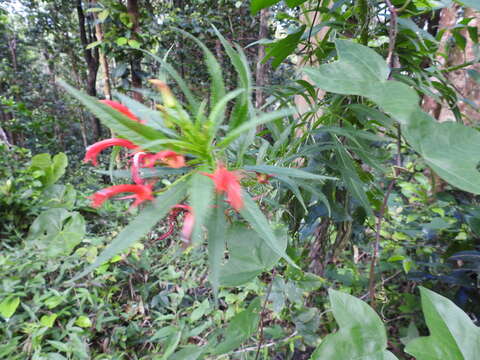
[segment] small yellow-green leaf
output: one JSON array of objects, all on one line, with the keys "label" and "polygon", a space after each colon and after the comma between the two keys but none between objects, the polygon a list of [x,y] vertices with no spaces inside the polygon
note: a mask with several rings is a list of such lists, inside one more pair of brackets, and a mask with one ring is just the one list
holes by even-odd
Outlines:
[{"label": "small yellow-green leaf", "polygon": [[80,327],[84,328],[88,328],[88,327],[92,326],[92,323],[90,319],[86,316],[82,316],[84,315],[80,316],[76,319],[75,324]]},{"label": "small yellow-green leaf", "polygon": [[44,327],[48,327],[48,328],[52,327],[58,315],[54,313],[53,314],[47,315],[43,315],[40,320],[40,322]]},{"label": "small yellow-green leaf", "polygon": [[20,303],[20,299],[17,297],[8,297],[0,303],[0,314],[3,318],[8,319],[14,314]]}]

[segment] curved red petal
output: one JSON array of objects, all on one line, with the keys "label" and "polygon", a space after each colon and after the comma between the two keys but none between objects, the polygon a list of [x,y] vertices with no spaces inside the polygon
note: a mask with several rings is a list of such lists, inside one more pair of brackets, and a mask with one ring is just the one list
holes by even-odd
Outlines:
[{"label": "curved red petal", "polygon": [[132,120],[143,124],[144,122],[137,117],[131,112],[129,108],[122,104],[112,100],[101,100],[99,101],[111,107],[120,112]]},{"label": "curved red petal", "polygon": [[92,207],[100,207],[108,199],[116,195],[123,193],[132,193],[135,195],[129,197],[135,198],[135,202],[131,205],[134,207],[145,201],[154,199],[152,189],[150,186],[145,185],[126,184],[116,185],[101,190],[89,197],[92,201]]},{"label": "curved red petal", "polygon": [[119,138],[109,138],[111,139],[106,139],[95,143],[87,147],[85,156],[83,160],[86,164],[88,161],[92,161],[92,163],[95,167],[98,164],[97,157],[100,152],[109,147],[114,146],[121,146],[130,149],[135,149],[137,146],[128,140]]}]

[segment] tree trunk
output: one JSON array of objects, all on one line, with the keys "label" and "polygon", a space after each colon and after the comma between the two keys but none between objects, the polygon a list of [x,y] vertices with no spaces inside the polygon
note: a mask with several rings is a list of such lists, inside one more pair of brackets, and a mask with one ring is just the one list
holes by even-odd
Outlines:
[{"label": "tree trunk", "polygon": [[[265,56],[265,48],[263,45],[259,45],[258,51],[256,71],[256,84],[257,88],[255,97],[256,101],[256,107],[261,108],[265,104],[265,100],[264,87],[266,85],[267,75],[267,64],[262,62],[262,60]],[[269,12],[268,8],[261,10],[260,14],[260,18],[259,39],[267,38],[269,33],[268,28],[268,20]]]},{"label": "tree trunk", "polygon": [[[99,56],[98,49],[87,49],[89,42],[87,38],[87,29],[85,16],[84,14],[81,0],[77,0],[77,12],[79,23],[80,40],[83,48],[84,58],[87,65],[87,79],[86,90],[89,95],[95,97],[97,96],[96,87],[97,74],[99,66],[99,62],[98,60]],[[93,132],[94,142],[100,139],[102,135],[102,131],[100,122],[98,118],[93,118]],[[91,29],[88,27],[88,35],[90,39],[92,38]]]},{"label": "tree trunk", "polygon": [[[102,68],[104,84],[104,94],[107,99],[111,100],[112,98],[111,88],[110,75],[109,66],[107,58],[104,51],[101,48],[99,51],[99,61]],[[97,12],[92,14],[95,20],[95,26],[96,38],[98,42],[103,42],[104,36],[102,25],[98,20]],[[96,4],[96,0],[91,0],[92,4]]]},{"label": "tree trunk", "polygon": [[[437,31],[446,30],[442,35],[437,53],[436,60],[440,66],[445,66],[448,58],[448,54],[446,54],[447,44],[451,36],[450,29],[456,24],[458,5],[453,5],[455,6],[443,8],[440,13],[440,18]],[[425,95],[423,98],[422,107],[424,111],[428,113],[435,118],[438,119],[440,118],[440,114],[442,110],[442,104],[436,102],[434,98]]]},{"label": "tree trunk", "polygon": [[[131,84],[133,89],[140,89],[142,86],[142,79],[140,75],[141,71],[141,63],[143,55],[141,51],[133,51],[132,57],[130,61],[131,79]],[[127,11],[133,25],[131,31],[132,29],[132,39],[139,41],[137,34],[139,31],[139,15],[138,0],[127,0]],[[134,90],[133,94],[133,98],[139,102],[143,102],[143,96]]]}]

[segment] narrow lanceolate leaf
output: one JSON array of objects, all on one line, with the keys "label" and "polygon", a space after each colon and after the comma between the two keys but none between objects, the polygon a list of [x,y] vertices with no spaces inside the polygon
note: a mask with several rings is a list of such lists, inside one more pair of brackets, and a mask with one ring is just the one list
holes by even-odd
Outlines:
[{"label": "narrow lanceolate leaf", "polygon": [[387,344],[387,338],[385,328],[380,318],[369,305],[353,296],[337,291],[330,289],[329,296],[332,308],[333,314],[339,326],[339,330],[335,333],[326,336],[312,355],[311,360],[398,360],[392,353],[386,350]]},{"label": "narrow lanceolate leaf", "polygon": [[356,166],[349,153],[339,144],[335,144],[335,152],[338,159],[338,169],[341,174],[341,178],[345,184],[346,188],[350,193],[362,206],[369,215],[373,215],[373,211],[370,204],[369,200],[364,189],[364,184],[357,173]]},{"label": "narrow lanceolate leaf", "polygon": [[[165,139],[165,136],[160,132],[148,126],[143,125],[130,119],[111,107],[100,102],[95,98],[75,89],[63,81],[59,80],[59,83],[74,97],[82,103],[97,117],[101,120],[104,125],[112,129],[117,135],[127,138],[138,146],[143,147],[143,145],[158,139]],[[147,150],[158,151],[159,151],[165,147],[153,146]],[[144,147],[144,151],[148,149]]]},{"label": "narrow lanceolate leaf", "polygon": [[154,201],[146,206],[138,216],[129,223],[122,231],[107,247],[96,259],[96,260],[83,271],[70,281],[74,281],[86,275],[101,265],[109,260],[114,256],[128,249],[133,244],[145,236],[156,223],[169,213],[172,206],[182,201],[186,194],[188,181],[181,181],[163,193],[157,196]]},{"label": "narrow lanceolate leaf", "polygon": [[162,66],[161,70],[167,74],[175,81],[182,92],[184,94],[189,106],[190,110],[194,111],[194,110],[198,108],[199,104],[197,99],[181,76],[168,62],[161,58],[151,53],[145,52],[155,60],[159,62]]},{"label": "narrow lanceolate leaf", "polygon": [[292,168],[288,168],[276,166],[266,165],[256,165],[252,166],[245,166],[244,169],[263,173],[273,175],[285,176],[298,178],[310,180],[324,181],[325,180],[337,180],[337,178],[315,174],[300,169]]},{"label": "narrow lanceolate leaf", "polygon": [[307,26],[303,25],[297,31],[278,41],[269,49],[261,63],[265,63],[268,59],[273,58],[272,65],[274,69],[278,67],[284,60],[296,50],[303,34]]},{"label": "narrow lanceolate leaf", "polygon": [[430,332],[430,336],[417,338],[407,344],[405,351],[413,356],[418,360],[436,360],[440,359],[459,360],[475,360],[479,358],[480,350],[480,330],[472,321],[465,312],[448,299],[425,288],[421,287],[422,307],[426,322]]},{"label": "narrow lanceolate leaf", "polygon": [[225,110],[228,103],[236,97],[243,93],[246,90],[242,89],[238,89],[230,92],[217,102],[213,107],[208,118],[209,131],[210,139],[213,140],[219,127],[223,123],[225,115]]},{"label": "narrow lanceolate leaf", "polygon": [[213,26],[215,32],[231,61],[238,75],[238,83],[237,88],[244,89],[244,93],[239,97],[238,101],[234,105],[229,123],[231,129],[236,127],[247,120],[252,107],[251,103],[252,83],[252,78],[248,61],[242,49],[236,45],[236,49],[225,39],[217,29]]},{"label": "narrow lanceolate leaf", "polygon": [[265,216],[250,196],[245,192],[243,192],[244,206],[240,212],[243,218],[249,223],[252,228],[266,243],[272,250],[297,269],[298,267],[288,255],[286,254],[285,249],[282,245],[282,239],[277,236],[274,232]]},{"label": "narrow lanceolate leaf", "polygon": [[193,40],[202,50],[204,54],[205,60],[209,73],[211,80],[211,103],[215,104],[219,101],[224,97],[226,92],[224,83],[223,78],[222,68],[216,58],[212,53],[205,45],[205,44],[195,37],[189,33],[180,29],[175,28],[175,30],[181,33],[185,36]]},{"label": "narrow lanceolate leaf", "polygon": [[219,147],[225,147],[233,141],[243,133],[264,124],[275,120],[293,115],[295,113],[295,109],[283,109],[263,114],[249,121],[230,131],[225,137],[219,144]]},{"label": "narrow lanceolate leaf", "polygon": [[209,280],[213,289],[216,298],[218,292],[221,266],[224,258],[225,246],[225,241],[227,229],[227,224],[224,213],[225,209],[223,200],[217,196],[216,207],[213,214],[208,221],[208,251],[209,273]]},{"label": "narrow lanceolate leaf", "polygon": [[167,136],[171,138],[178,138],[179,136],[175,131],[165,126],[163,118],[161,113],[148,107],[141,103],[136,101],[129,97],[125,95],[120,93],[116,93],[115,96],[120,99],[122,103],[126,105],[136,116],[143,120],[147,122],[147,125],[156,129],[160,131]]},{"label": "narrow lanceolate leaf", "polygon": [[190,180],[188,194],[189,194],[190,204],[192,206],[195,219],[194,227],[192,237],[193,244],[197,244],[203,242],[203,226],[209,218],[212,209],[212,205],[214,197],[214,184],[208,177],[197,172],[192,176]]}]

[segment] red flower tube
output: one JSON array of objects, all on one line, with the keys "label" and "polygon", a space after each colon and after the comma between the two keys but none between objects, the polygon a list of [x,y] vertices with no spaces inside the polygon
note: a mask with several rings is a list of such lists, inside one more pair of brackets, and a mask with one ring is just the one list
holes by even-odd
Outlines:
[{"label": "red flower tube", "polygon": [[227,197],[227,201],[237,212],[242,208],[244,204],[242,196],[242,189],[239,181],[240,177],[237,173],[232,171],[228,171],[223,164],[219,163],[216,170],[212,174],[204,173],[202,174],[209,177],[214,181],[216,191],[219,193],[226,192]]},{"label": "red flower tube", "polygon": [[123,198],[134,198],[135,200],[132,205],[133,208],[145,201],[154,199],[152,190],[151,186],[144,185],[124,184],[121,185],[115,185],[101,190],[95,193],[89,197],[92,201],[92,207],[98,208],[102,206],[105,201],[114,196],[123,193],[132,193],[134,194]]},{"label": "red flower tube", "polygon": [[140,168],[142,163],[142,159],[147,155],[145,152],[138,152],[134,154],[132,163],[131,172],[132,177],[133,181],[137,184],[143,184],[143,180],[140,176]]},{"label": "red flower tube", "polygon": [[179,154],[174,151],[170,150],[165,150],[159,152],[155,154],[149,154],[145,156],[143,161],[143,165],[150,168],[154,166],[156,161],[160,161],[168,166],[172,168],[180,168],[186,166],[184,156]]},{"label": "red flower tube", "polygon": [[99,101],[111,107],[120,112],[132,120],[136,122],[138,122],[144,124],[145,122],[141,120],[132,113],[129,109],[129,108],[122,104],[112,100],[101,100]]},{"label": "red flower tube", "polygon": [[112,146],[120,146],[125,147],[129,149],[134,149],[138,147],[131,142],[125,139],[115,138],[111,138],[93,144],[87,148],[86,154],[83,161],[86,163],[89,161],[92,161],[92,163],[95,167],[98,164],[97,159],[98,154],[105,149]]}]

